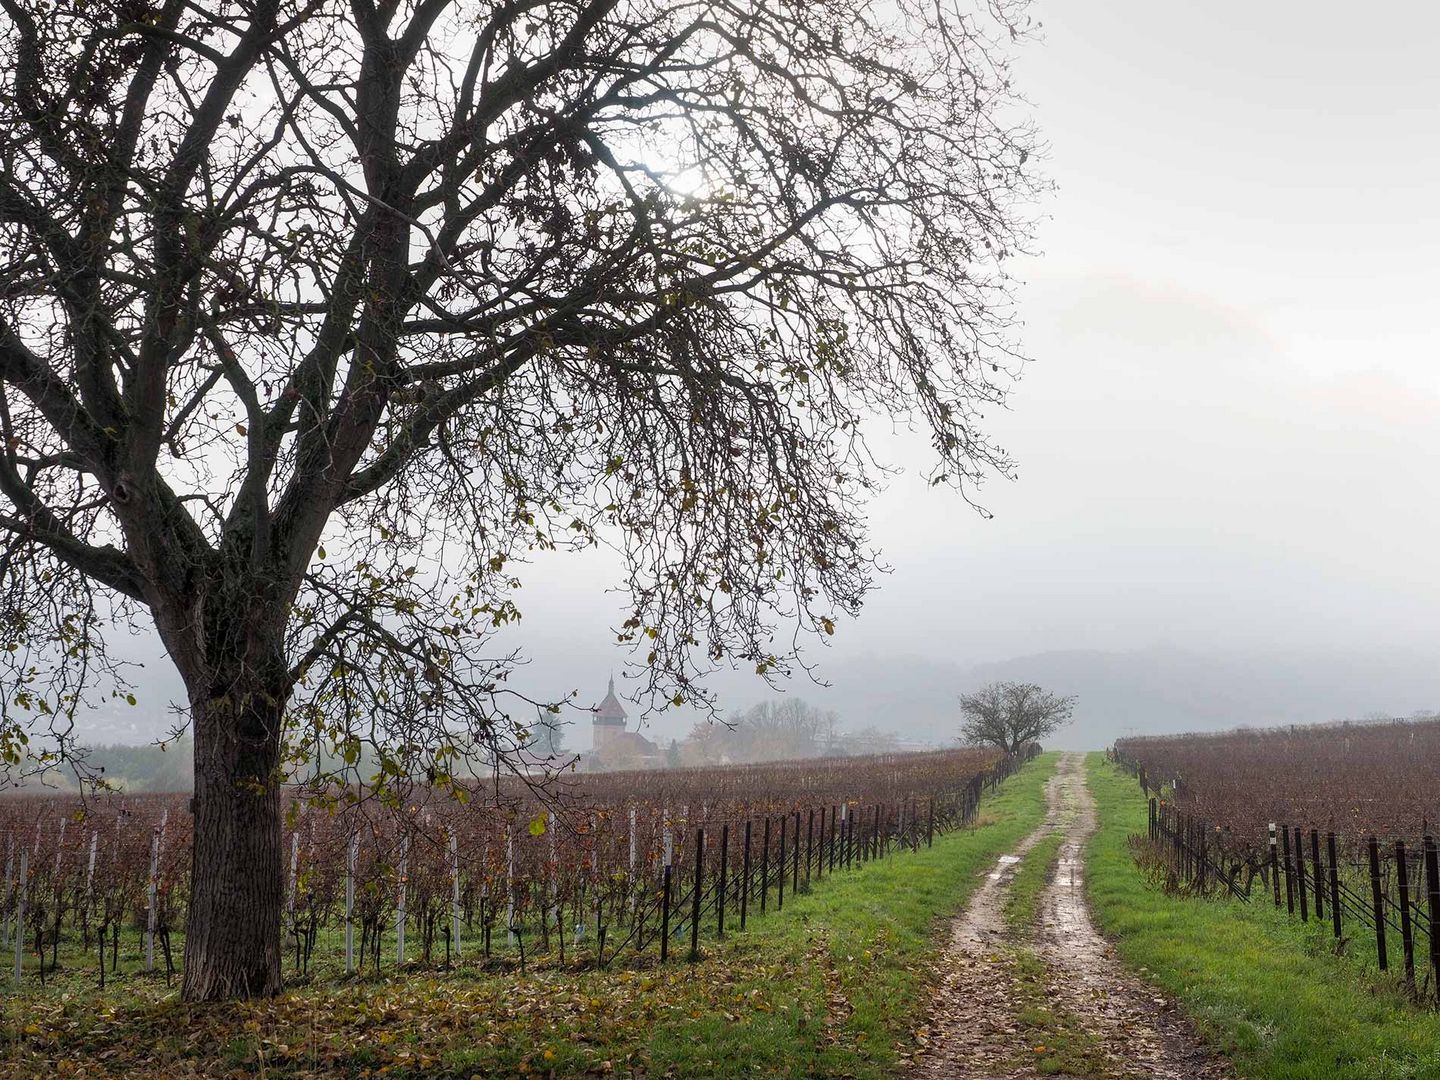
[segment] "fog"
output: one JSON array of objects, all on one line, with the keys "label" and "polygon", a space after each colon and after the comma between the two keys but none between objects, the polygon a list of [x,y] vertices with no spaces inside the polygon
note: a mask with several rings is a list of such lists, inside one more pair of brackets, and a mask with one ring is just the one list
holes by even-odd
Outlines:
[{"label": "fog", "polygon": [[[1038,5],[1044,40],[1026,47],[1016,72],[1050,147],[1047,169],[1058,189],[1043,205],[1037,253],[1017,267],[1024,350],[1033,358],[1005,411],[987,422],[1020,465],[1015,482],[993,481],[979,494],[992,519],[920,479],[925,439],[909,431],[877,436],[877,454],[910,467],[875,503],[873,538],[892,567],[858,621],[839,625],[833,646],[812,654],[829,689],[804,682],[788,690],[837,710],[852,729],[873,723],[925,741],[951,737],[954,695],[983,677],[1029,678],[1081,696],[1077,722],[1062,743],[1096,746],[1124,731],[1326,719],[1440,706],[1433,654],[1440,641],[1440,500],[1437,496],[1440,329],[1434,295],[1439,257],[1440,73],[1433,60],[1440,8],[1404,3],[1366,9],[1332,3],[1167,5],[1109,1]],[[523,573],[522,624],[505,638],[534,658],[515,682],[543,697],[577,689],[588,705],[628,658],[611,644],[621,608],[616,566],[600,554],[543,558]],[[108,735],[146,737],[179,683],[153,659],[142,681],[142,708],[105,722]],[[721,706],[743,708],[771,691],[751,676],[718,677]],[[660,734],[682,733],[695,718],[682,712],[649,721]]]},{"label": "fog", "polygon": [[[976,678],[975,665],[998,664],[1007,678],[1066,679],[1082,699],[1072,740],[1091,746],[1127,727],[1218,726],[1406,712],[1440,704],[1433,654],[1440,639],[1439,365],[1440,327],[1434,296],[1440,229],[1432,201],[1440,171],[1440,76],[1431,60],[1440,11],[1404,4],[1359,25],[1341,4],[1168,5],[1105,2],[1040,6],[1045,40],[1025,50],[1017,73],[1051,148],[1048,169],[1057,185],[1018,296],[1031,365],[992,428],[1020,463],[1016,482],[991,482],[980,495],[992,521],[908,471],[874,506],[874,537],[893,568],[857,623],[840,626],[833,648],[816,657],[836,691],[797,687],[856,725],[871,722],[942,738],[946,679]],[[591,571],[555,565],[523,597],[538,667],[550,667],[548,640],[590,640],[585,626],[608,610],[595,596],[605,568],[597,558]],[[604,634],[594,634],[575,670],[588,690],[605,676]],[[924,440],[900,434],[879,449],[912,465],[924,462]],[[728,697],[760,696],[765,689],[742,679],[720,681]],[[1168,671],[1174,692],[1168,704],[1147,689],[1157,669]],[[1077,649],[1111,654],[1075,664]]]}]

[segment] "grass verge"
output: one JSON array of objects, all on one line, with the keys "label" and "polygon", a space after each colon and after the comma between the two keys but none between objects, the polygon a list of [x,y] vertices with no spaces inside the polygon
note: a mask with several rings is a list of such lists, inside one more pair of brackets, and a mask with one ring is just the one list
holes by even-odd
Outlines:
[{"label": "grass verge", "polygon": [[366,1077],[576,1076],[641,1071],[648,1075],[879,1078],[914,1048],[913,1029],[923,1021],[937,926],[960,909],[990,863],[1043,820],[1043,787],[1057,759],[1047,754],[986,798],[976,827],[937,838],[933,848],[895,856],[829,880],[723,942],[709,941],[702,963],[643,964],[605,971],[539,968],[525,974],[462,967],[450,972],[409,971],[368,981],[304,986],[269,1001],[190,1008],[158,985],[132,983],[115,992],[73,989],[21,993],[0,1002],[0,1074],[9,1076]]},{"label": "grass verge", "polygon": [[1146,803],[1135,780],[1092,753],[1087,764],[1090,785],[1100,812],[1100,826],[1087,853],[1087,880],[1092,909],[1101,929],[1114,940],[1121,959],[1184,1003],[1209,1039],[1232,1058],[1239,1075],[1259,1080],[1405,1080],[1440,1077],[1440,1015],[1416,1006],[1390,985],[1367,978],[1361,967],[1265,904],[1169,897],[1149,885],[1135,869],[1127,838],[1146,829]]},{"label": "grass verge", "polygon": [[1043,961],[1028,946],[1013,947],[1008,957],[1017,996],[1016,1021],[1025,1031],[1025,1040],[1030,1046],[1030,1055],[1013,1063],[1019,1068],[1031,1067],[1040,1075],[1056,1075],[1080,1078],[1097,1078],[1111,1075],[1110,1063],[1100,1040],[1086,1030],[1077,1018],[1067,1010],[1055,1006],[1048,984],[1049,972]]}]

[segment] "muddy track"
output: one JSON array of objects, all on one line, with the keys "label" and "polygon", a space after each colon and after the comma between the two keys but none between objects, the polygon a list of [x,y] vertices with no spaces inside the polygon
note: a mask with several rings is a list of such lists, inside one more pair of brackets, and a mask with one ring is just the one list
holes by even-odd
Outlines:
[{"label": "muddy track", "polygon": [[[956,922],[940,964],[941,978],[928,1027],[927,1045],[910,1074],[918,1080],[1009,1080],[1036,1076],[1048,1044],[1059,1040],[1071,1047],[1075,1075],[1106,1078],[1154,1077],[1163,1080],[1217,1080],[1233,1075],[1209,1052],[1173,1001],[1123,970],[1091,920],[1084,894],[1083,850],[1097,826],[1094,804],[1085,782],[1083,754],[1064,754],[1046,789],[1047,820],[997,863]],[[1041,897],[1039,925],[1017,932],[1007,927],[1003,909],[1009,887],[1025,854],[1054,832],[1062,835],[1058,868]],[[1035,1027],[1037,1014],[1053,1022],[1042,1029]]]}]

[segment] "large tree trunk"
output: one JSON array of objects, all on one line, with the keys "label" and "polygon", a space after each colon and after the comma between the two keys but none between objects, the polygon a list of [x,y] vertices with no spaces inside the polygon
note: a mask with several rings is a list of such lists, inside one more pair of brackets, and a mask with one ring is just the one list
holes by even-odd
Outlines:
[{"label": "large tree trunk", "polygon": [[286,692],[273,663],[263,663],[259,672],[237,657],[228,663],[230,677],[207,677],[209,693],[192,699],[195,764],[193,868],[185,948],[183,996],[192,1001],[273,995],[281,989],[281,922],[283,894],[280,788],[280,730]]}]

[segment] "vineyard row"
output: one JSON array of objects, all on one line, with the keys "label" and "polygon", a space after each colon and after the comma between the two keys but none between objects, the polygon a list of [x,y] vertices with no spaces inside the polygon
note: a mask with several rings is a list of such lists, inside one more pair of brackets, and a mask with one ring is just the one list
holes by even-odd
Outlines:
[{"label": "vineyard row", "polygon": [[[1187,811],[1153,790],[1143,764],[1119,752],[1112,752],[1112,759],[1136,776],[1148,796],[1148,836],[1136,859],[1169,890],[1193,895],[1230,897],[1243,902],[1266,902],[1305,923],[1327,924],[1338,949],[1345,949],[1368,937],[1381,973],[1398,967],[1405,986],[1418,999],[1440,1002],[1440,848],[1431,834],[1383,840],[1376,835],[1349,835],[1273,820],[1236,830]],[[1258,846],[1249,837],[1261,827],[1265,841]]]},{"label": "vineyard row", "polygon": [[[282,930],[296,973],[304,976],[328,949],[348,973],[377,970],[388,956],[398,965],[471,955],[522,965],[537,952],[604,966],[622,952],[655,953],[665,962],[675,945],[697,957],[702,927],[720,937],[829,875],[896,852],[932,843],[935,835],[973,822],[981,794],[1039,751],[1033,747],[1013,758],[958,750],[857,763],[847,775],[883,797],[785,802],[750,770],[747,782],[762,792],[749,802],[724,770],[712,771],[710,788],[693,778],[687,791],[730,789],[721,799],[673,809],[634,799],[627,804],[574,803],[560,813],[520,803],[503,812],[440,801],[413,804],[398,810],[331,814],[295,805],[289,819]],[[12,826],[7,842],[1,941],[10,952],[17,983],[28,965],[41,980],[59,965],[62,941],[94,956],[99,984],[119,969],[122,925],[140,929],[144,971],[177,970],[172,935],[182,931],[188,883],[188,844],[176,842],[174,824],[186,816],[168,799],[147,830],[136,827],[137,807],[127,804],[103,829],[86,820],[40,815],[32,838]],[[843,770],[823,784],[802,783],[813,795],[829,794]],[[778,769],[773,776],[794,784],[794,770]],[[906,785],[918,779],[930,782],[928,790]]]}]

